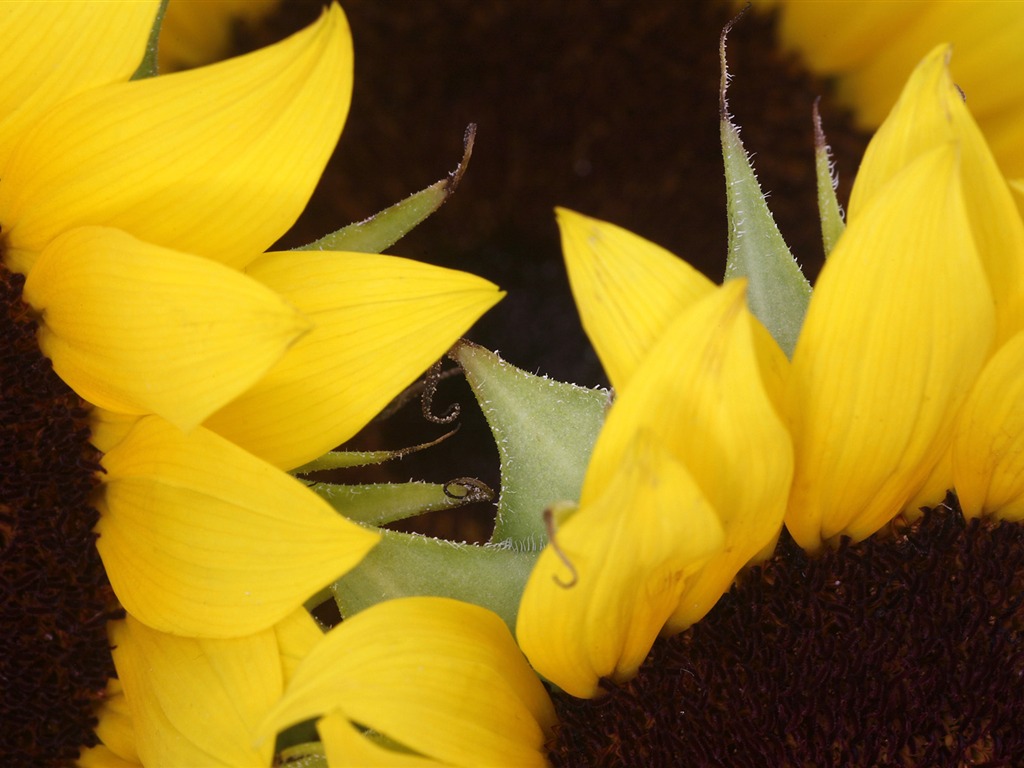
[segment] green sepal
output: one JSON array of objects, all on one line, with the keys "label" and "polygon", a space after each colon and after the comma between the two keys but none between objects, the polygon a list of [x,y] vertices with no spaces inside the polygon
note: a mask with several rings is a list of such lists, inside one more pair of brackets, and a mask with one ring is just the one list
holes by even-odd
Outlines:
[{"label": "green sepal", "polygon": [[445,178],[412,195],[401,202],[391,206],[363,221],[351,224],[308,244],[294,249],[301,251],[315,250],[381,253],[436,211],[454,192],[469,162],[474,142],[476,126],[472,124],[467,128],[464,138],[464,153],[456,169]]},{"label": "green sepal", "polygon": [[478,546],[382,529],[382,539],[356,567],[332,585],[331,590],[343,617],[348,617],[377,603],[404,596],[425,595],[446,596],[483,606],[495,612],[514,630],[520,597],[539,552],[490,545]]},{"label": "green sepal", "polygon": [[403,457],[415,452],[435,446],[454,434],[458,430],[453,430],[430,442],[392,451],[331,451],[295,469],[291,470],[291,474],[300,475],[321,471],[359,467],[380,464]]},{"label": "green sepal", "polygon": [[162,0],[157,10],[147,43],[145,53],[139,66],[130,79],[134,81],[149,78],[157,75],[157,59],[159,39],[163,21],[169,0]]},{"label": "green sepal", "polygon": [[577,500],[592,449],[610,404],[610,392],[602,389],[589,389],[530,374],[507,363],[493,352],[464,341],[456,345],[450,354],[460,364],[489,424],[499,451],[501,470],[501,487],[492,544],[511,544],[517,548],[539,550],[548,542],[543,517],[544,509],[558,502]]},{"label": "green sepal", "polygon": [[290,768],[329,768],[323,746],[320,742],[306,742],[279,751],[279,762],[275,761],[274,765],[286,765]]},{"label": "green sepal", "polygon": [[726,97],[727,72],[725,54],[725,43],[730,24],[722,34],[720,48],[722,74],[720,94],[721,139],[725,169],[729,234],[728,254],[725,280],[741,277],[748,278],[747,300],[751,310],[770,332],[787,356],[791,356],[810,300],[811,287],[789,250],[773,219],[736,126],[732,122],[728,112]]},{"label": "green sepal", "polygon": [[462,479],[443,484],[419,482],[348,485],[325,483],[315,483],[309,488],[323,498],[348,519],[362,524],[378,526],[433,511],[456,508],[470,503],[490,501],[494,494],[485,486]]},{"label": "green sepal", "polygon": [[834,167],[830,152],[822,126],[818,98],[813,105],[813,114],[815,141],[815,162],[817,186],[817,197],[825,257],[829,255],[845,229],[844,217],[836,195],[837,178],[834,174]]}]

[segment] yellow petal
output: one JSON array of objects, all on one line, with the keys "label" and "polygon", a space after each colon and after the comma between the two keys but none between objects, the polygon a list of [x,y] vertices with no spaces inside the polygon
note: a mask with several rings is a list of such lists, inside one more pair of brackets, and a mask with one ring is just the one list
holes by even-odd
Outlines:
[{"label": "yellow petal", "polygon": [[396,257],[356,253],[290,252],[266,254],[251,265],[246,272],[289,300],[316,324],[261,381],[208,420],[206,426],[277,466],[288,469],[304,464],[350,438],[454,343],[480,315],[504,295],[492,284],[475,276]]},{"label": "yellow petal", "polygon": [[112,228],[90,227],[73,230],[50,244],[25,283],[24,299],[43,315],[39,336],[42,351],[53,361],[55,371],[83,398],[103,408],[130,414],[157,413],[187,431],[264,374],[309,327],[308,321],[272,291],[230,269],[205,259],[149,245]]},{"label": "yellow petal", "polygon": [[286,685],[290,682],[298,665],[315,645],[322,639],[324,632],[310,614],[304,607],[300,607],[274,625],[281,655],[283,678]]},{"label": "yellow petal", "polygon": [[923,52],[942,42],[951,43],[956,55],[953,70],[954,79],[967,95],[968,101],[1006,175],[1024,174],[1024,144],[1020,140],[1024,83],[1020,78],[1002,76],[1024,68],[1024,48],[1020,44],[1024,31],[1024,5],[1011,2],[864,2],[860,0],[830,0],[824,3],[790,0],[774,4],[780,7],[778,33],[785,47],[797,50],[803,60],[816,74],[837,75],[838,97],[852,107],[860,127],[873,129],[882,122]]},{"label": "yellow petal", "polygon": [[130,709],[125,698],[120,680],[110,678],[102,703],[97,712],[98,722],[95,731],[102,744],[80,754],[76,764],[82,768],[100,767],[117,768],[124,766],[141,766],[141,762],[137,754],[134,729]]},{"label": "yellow petal", "polygon": [[135,424],[142,416],[138,415],[118,413],[94,406],[89,412],[90,442],[102,452],[106,453],[127,436]]},{"label": "yellow petal", "polygon": [[237,268],[264,250],[293,223],[305,205],[338,138],[349,105],[352,77],[351,41],[345,17],[334,4],[315,25],[275,45],[248,55],[196,70],[94,89],[57,106],[38,121],[14,150],[0,177],[0,217],[14,264],[25,269],[51,239],[72,227],[88,224],[112,225],[153,243],[213,258]]},{"label": "yellow petal", "polygon": [[542,684],[526,663],[503,622],[495,614],[477,606],[445,598],[415,597],[386,601],[362,612],[335,627],[301,664],[289,688],[262,728],[267,734],[312,717],[335,711],[412,751],[450,765],[545,766],[542,750],[546,730],[554,723],[554,712]]},{"label": "yellow petal", "polygon": [[114,660],[134,722],[138,752],[144,766],[190,766],[269,766],[273,750],[272,741],[254,748],[258,725],[283,691],[275,636],[271,630],[233,639],[199,639],[165,634],[148,628],[128,615],[125,621],[112,623],[110,631]]},{"label": "yellow petal", "polygon": [[251,23],[256,22],[276,10],[280,0],[193,0],[176,0],[168,5],[161,28],[158,53],[159,73],[198,66],[221,59],[230,52],[238,26],[245,22]]},{"label": "yellow petal", "polygon": [[430,766],[442,767],[446,764],[410,753],[399,752],[385,747],[365,735],[343,715],[332,711],[318,721],[316,727],[322,741],[328,765],[332,768],[426,768]]},{"label": "yellow petal", "polygon": [[[853,69],[892,44],[892,39],[919,15],[919,3],[872,2],[866,3],[861,0],[830,0],[826,2],[796,2],[784,0],[777,5],[781,8],[778,29],[779,38],[786,48],[798,48],[804,60],[813,71],[832,74]],[[822,35],[822,29],[828,31],[826,44]]]},{"label": "yellow petal", "polygon": [[954,416],[987,356],[994,330],[992,298],[972,241],[959,180],[956,148],[948,144],[920,157],[894,179],[849,226],[821,273],[793,359],[790,381],[790,417],[797,467],[786,522],[796,541],[807,550],[818,549],[823,541],[845,533],[858,541],[870,535],[900,511],[947,448]]},{"label": "yellow petal", "polygon": [[642,358],[674,317],[697,299],[711,292],[713,284],[699,272],[666,250],[622,228],[559,207],[556,212],[568,274],[581,320],[613,387],[620,390],[628,382]]},{"label": "yellow petal", "polygon": [[1020,333],[1001,348],[986,365],[961,411],[953,444],[953,468],[955,487],[965,516],[990,515],[1019,522],[1024,519],[1024,376],[1024,333]]},{"label": "yellow petal", "polygon": [[15,137],[49,108],[73,95],[110,83],[128,80],[140,64],[159,3],[155,0],[126,3],[49,2],[9,2],[3,4],[0,20],[0,80],[3,84],[0,103],[0,169],[6,164]]},{"label": "yellow petal", "polygon": [[793,466],[791,442],[779,414],[788,362],[762,325],[751,315],[744,302],[746,280],[734,280],[715,290],[681,315],[666,329],[612,409],[594,451],[583,488],[581,505],[608,481],[635,429],[650,429],[687,470],[718,515],[724,530],[724,549],[689,580],[668,625],[668,631],[678,631],[700,619],[728,589],[738,570],[774,541],[781,528]]},{"label": "yellow petal", "polygon": [[97,504],[101,512],[97,546],[114,590],[124,607],[139,620],[159,630],[202,637],[236,637],[269,627],[300,607],[303,599],[353,567],[378,540],[378,535],[348,522],[299,482],[201,427],[186,436],[157,417],[146,417],[102,460],[104,491]]},{"label": "yellow petal", "polygon": [[543,550],[529,578],[521,600],[516,629],[518,642],[536,670],[567,692],[578,697],[592,697],[600,694],[599,679],[605,676],[622,682],[635,674],[665,622],[678,605],[688,577],[724,545],[717,516],[686,469],[645,429],[633,437],[599,496],[590,499],[556,531],[556,548],[551,543]]},{"label": "yellow petal", "polygon": [[949,48],[941,45],[932,51],[914,71],[895,107],[868,147],[857,176],[850,202],[850,222],[855,221],[860,213],[894,176],[916,159],[951,141],[958,142],[961,165],[960,175],[971,232],[994,296],[998,323],[996,340],[999,345],[1024,327],[1024,227],[1011,192],[949,73]]}]

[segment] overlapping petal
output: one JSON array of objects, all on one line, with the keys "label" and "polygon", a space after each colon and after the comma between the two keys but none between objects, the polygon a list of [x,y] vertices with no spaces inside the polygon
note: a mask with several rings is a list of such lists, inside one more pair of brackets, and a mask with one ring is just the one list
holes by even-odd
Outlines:
[{"label": "overlapping petal", "polygon": [[677,631],[700,619],[726,591],[739,569],[774,541],[781,527],[793,466],[791,442],[777,409],[782,403],[787,362],[780,349],[745,307],[745,280],[732,280],[702,299],[675,320],[662,335],[610,413],[594,451],[582,492],[581,505],[603,489],[635,429],[650,429],[690,473],[720,519],[725,535],[724,552],[712,558],[688,584],[668,628]]},{"label": "overlapping petal", "polygon": [[789,409],[797,467],[785,522],[799,545],[816,551],[824,541],[845,533],[858,541],[870,535],[900,511],[947,448],[955,414],[988,355],[995,327],[992,297],[974,244],[960,179],[957,145],[945,144],[916,159],[879,191],[845,231],[819,278],[792,363]]},{"label": "overlapping petal", "polygon": [[0,171],[0,218],[6,238],[8,264],[27,272],[39,251],[58,234],[78,225],[99,224],[117,227],[154,244],[203,255],[238,268],[272,244],[294,222],[305,205],[338,138],[349,106],[352,78],[352,48],[347,23],[338,5],[332,5],[317,23],[278,44],[238,58],[188,72],[95,88],[61,103],[33,124]]},{"label": "overlapping petal", "polygon": [[381,745],[365,734],[346,717],[338,712],[330,712],[317,721],[317,730],[322,742],[328,765],[332,768],[425,768],[448,765],[443,763],[411,753],[404,753]]},{"label": "overlapping petal", "polygon": [[100,407],[128,414],[157,413],[187,431],[260,378],[311,325],[298,311],[260,283],[210,260],[146,244],[118,230],[104,227],[83,227],[60,236],[47,247],[25,284],[24,299],[42,315],[39,338],[42,350],[53,362],[55,371],[82,397]]},{"label": "overlapping petal", "polygon": [[898,102],[871,142],[860,167],[850,201],[851,223],[890,180],[915,159],[951,141],[957,142],[961,163],[960,176],[965,204],[973,238],[990,283],[997,310],[997,343],[1002,343],[1024,327],[1024,227],[1011,192],[949,72],[949,46],[939,46],[923,59],[910,77]]},{"label": "overlapping petal", "polygon": [[395,257],[372,254],[319,252],[268,253],[251,264],[245,272],[295,304],[315,325],[314,330],[297,343],[281,361],[253,387],[208,420],[206,426],[279,467],[291,469],[317,457],[351,437],[428,366],[441,356],[472,323],[504,295],[492,283],[472,275]]},{"label": "overlapping petal", "polygon": [[0,168],[4,167],[12,149],[13,139],[50,107],[72,96],[96,87],[127,80],[140,65],[159,4],[157,0],[98,3],[49,1],[45,2],[11,2],[0,4],[0,50],[4,51],[0,67]]},{"label": "overlapping petal", "polygon": [[154,629],[198,637],[234,637],[266,629],[298,608],[304,599],[351,568],[374,546],[380,536],[345,520],[299,482],[202,427],[186,435],[156,416],[141,419],[130,434],[104,456],[97,545],[115,593],[128,612]]},{"label": "overlapping petal", "polygon": [[558,207],[556,215],[561,234],[563,252],[571,285],[582,323],[613,387],[622,390],[647,352],[668,325],[681,311],[712,291],[714,285],[698,271],[666,250],[620,227]]},{"label": "overlapping petal", "polygon": [[141,765],[135,745],[134,725],[121,683],[117,678],[109,680],[102,703],[96,714],[98,721],[95,732],[101,743],[92,748],[83,750],[76,763],[80,768],[135,768]]},{"label": "overlapping petal", "polygon": [[287,685],[291,680],[298,665],[320,640],[324,633],[305,607],[300,607],[275,624],[274,627],[280,651],[284,684]]},{"label": "overlapping petal", "polygon": [[541,751],[546,731],[554,722],[553,709],[543,686],[527,665],[502,620],[484,608],[444,598],[416,597],[384,602],[358,614],[333,629],[303,661],[283,697],[261,726],[265,737],[292,724],[333,711],[403,747],[444,764],[462,766],[493,765],[538,766],[546,764]]},{"label": "overlapping petal", "polygon": [[130,615],[122,622],[115,622],[109,627],[115,664],[125,692],[135,732],[136,747],[143,766],[269,766],[273,751],[273,740],[255,744],[260,723],[282,693],[281,667],[275,635],[272,629],[233,639],[199,639],[165,634],[146,627]]},{"label": "overlapping petal", "polygon": [[956,50],[955,79],[967,95],[971,109],[983,129],[1006,175],[1018,176],[1024,173],[1024,144],[1020,141],[1024,81],[1005,75],[1024,68],[1024,48],[1020,44],[1024,31],[1024,9],[1018,3],[941,0],[937,2],[863,2],[859,0],[831,0],[827,2],[804,2],[799,0],[776,3],[780,9],[779,36],[785,47],[797,49],[812,72],[838,77],[838,96],[852,106],[862,128],[873,128],[882,122],[898,95],[900,87],[925,51],[940,42],[951,42]]},{"label": "overlapping petal", "polygon": [[544,548],[529,578],[520,603],[516,633],[521,648],[537,671],[567,692],[578,697],[592,697],[600,694],[599,679],[605,677],[622,681],[634,676],[669,616],[677,607],[688,578],[723,546],[723,534],[717,515],[686,468],[648,430],[637,431],[599,492],[591,494],[577,512],[558,528],[555,543]]},{"label": "overlapping petal", "polygon": [[986,365],[961,411],[952,450],[954,483],[964,516],[990,515],[1019,522],[1024,520],[1024,374],[1024,333],[1020,333],[1002,347]]}]

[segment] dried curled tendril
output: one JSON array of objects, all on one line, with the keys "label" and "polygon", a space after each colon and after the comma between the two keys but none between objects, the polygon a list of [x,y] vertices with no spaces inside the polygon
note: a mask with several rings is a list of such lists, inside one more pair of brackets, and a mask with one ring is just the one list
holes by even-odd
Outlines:
[{"label": "dried curled tendril", "polygon": [[487,502],[493,501],[495,497],[494,491],[490,487],[480,480],[472,477],[460,477],[447,482],[443,490],[446,497],[462,501],[466,503]]},{"label": "dried curled tendril", "polygon": [[436,393],[437,385],[439,381],[455,373],[457,369],[446,371],[441,371],[442,361],[438,361],[428,370],[423,383],[423,391],[421,397],[422,416],[428,421],[439,424],[448,424],[457,419],[461,412],[461,407],[459,403],[452,403],[442,415],[435,415],[433,411],[433,398]]},{"label": "dried curled tendril", "polygon": [[573,564],[559,546],[555,534],[555,524],[553,510],[549,507],[544,510],[543,515],[543,519],[550,546],[555,553],[572,574],[572,579],[568,582],[563,582],[556,574],[552,577],[556,584],[561,587],[567,589],[572,588],[578,582],[578,572]]}]

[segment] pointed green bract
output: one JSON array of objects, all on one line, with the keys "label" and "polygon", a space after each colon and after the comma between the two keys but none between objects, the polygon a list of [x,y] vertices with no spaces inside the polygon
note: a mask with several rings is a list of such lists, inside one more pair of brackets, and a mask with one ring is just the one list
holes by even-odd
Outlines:
[{"label": "pointed green bract", "polygon": [[470,124],[464,139],[464,154],[458,166],[448,177],[435,183],[363,221],[351,224],[308,244],[293,250],[312,250],[345,251],[368,253],[381,253],[392,245],[441,207],[455,190],[469,162],[475,136],[475,125]]},{"label": "pointed green bract", "polygon": [[810,300],[811,288],[785,243],[773,219],[736,126],[732,123],[727,109],[726,94],[727,73],[725,52],[726,36],[732,24],[721,35],[720,50],[722,75],[720,97],[720,126],[726,181],[729,240],[725,280],[748,277],[748,303],[751,311],[766,327],[787,356],[791,356]]},{"label": "pointed green bract", "polygon": [[349,519],[359,523],[378,526],[438,510],[455,508],[471,503],[490,500],[491,496],[486,489],[475,484],[454,481],[446,484],[419,482],[352,485],[317,483],[310,488]]},{"label": "pointed green bract", "polygon": [[130,80],[138,80],[152,77],[157,75],[157,51],[162,24],[169,0],[161,0],[147,43],[145,53],[139,67],[132,76]]},{"label": "pointed green bract", "polygon": [[610,401],[610,393],[605,390],[592,390],[530,374],[505,362],[495,354],[480,347],[463,342],[452,353],[463,368],[494,435],[501,461],[501,491],[492,543],[540,550],[547,542],[543,521],[543,510],[557,502],[578,499],[588,461]]},{"label": "pointed green bract", "polygon": [[449,597],[482,606],[496,612],[510,628],[514,627],[523,588],[539,553],[498,546],[475,546],[382,529],[382,540],[361,563],[331,587],[341,613],[346,618],[377,603],[405,596],[430,595]]},{"label": "pointed green bract", "polygon": [[748,297],[751,310],[766,327],[787,355],[791,356],[809,303],[811,288],[785,243],[774,222],[736,128],[726,117],[721,123],[721,132],[727,189],[727,206],[729,226],[729,251],[725,274],[726,280],[745,276],[749,279]]},{"label": "pointed green bract", "polygon": [[454,430],[431,442],[395,450],[361,451],[330,451],[317,458],[290,471],[293,475],[303,475],[320,471],[360,467],[381,464],[391,460],[400,459],[409,454],[437,445],[454,434]]},{"label": "pointed green bract", "polygon": [[825,257],[830,254],[845,229],[845,223],[842,211],[836,196],[836,185],[838,180],[834,173],[830,150],[823,131],[817,100],[813,108],[813,114],[815,137],[815,161],[817,188],[817,197]]}]

